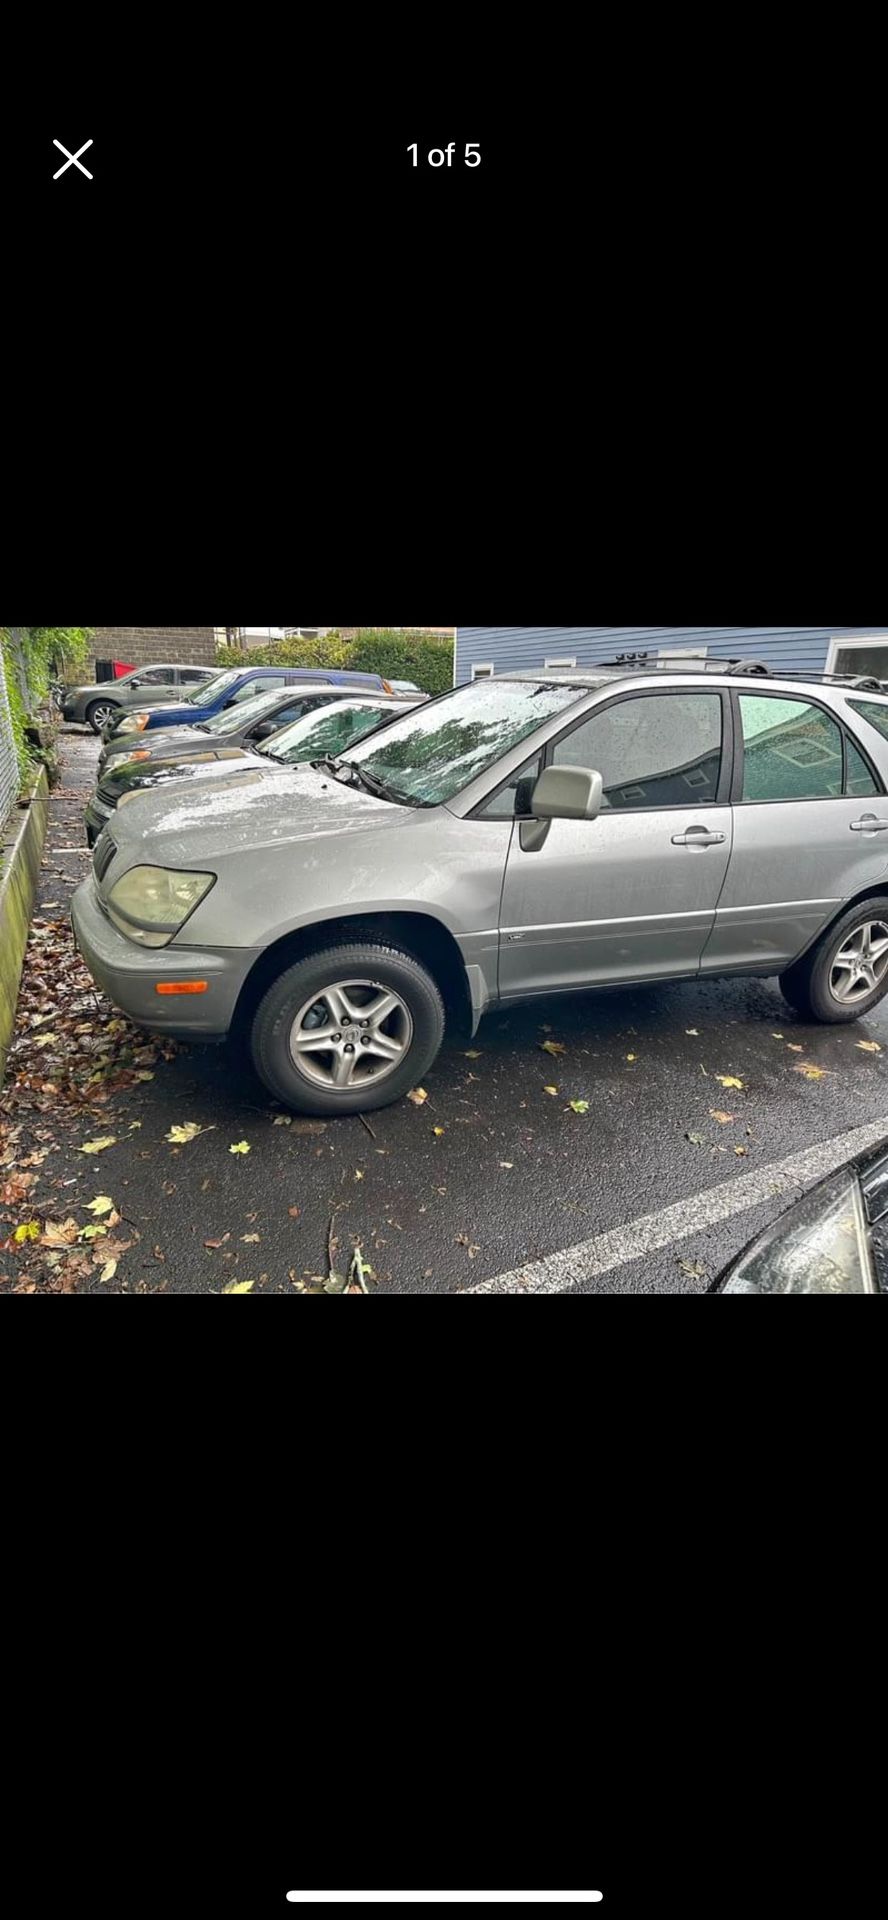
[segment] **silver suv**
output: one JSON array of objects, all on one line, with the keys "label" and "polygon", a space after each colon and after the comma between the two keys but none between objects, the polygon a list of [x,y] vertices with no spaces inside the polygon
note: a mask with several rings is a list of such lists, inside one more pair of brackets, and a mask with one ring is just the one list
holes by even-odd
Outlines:
[{"label": "silver suv", "polygon": [[440,1050],[447,1019],[465,1019],[473,1033],[489,1008],[536,995],[729,974],[779,976],[786,998],[807,1017],[843,1023],[869,1013],[888,990],[888,699],[870,686],[812,676],[742,678],[721,664],[718,669],[522,673],[478,682],[422,706],[339,758],[186,792],[134,797],[97,842],[93,872],[74,897],[77,942],[98,982],[137,1023],[176,1034],[220,1037],[245,1024],[259,1074],[276,1097],[300,1111],[325,1115],[369,1110],[396,1100],[424,1078]]}]

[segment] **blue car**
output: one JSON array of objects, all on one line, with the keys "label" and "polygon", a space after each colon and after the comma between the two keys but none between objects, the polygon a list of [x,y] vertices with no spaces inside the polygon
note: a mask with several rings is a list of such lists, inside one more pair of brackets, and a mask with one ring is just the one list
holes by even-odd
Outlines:
[{"label": "blue car", "polygon": [[315,683],[390,694],[391,686],[380,675],[339,670],[246,666],[242,668],[224,670],[174,704],[152,707],[140,706],[137,693],[122,702],[101,733],[105,742],[149,730],[182,726],[193,727],[213,719],[223,711],[253,698],[258,694],[288,687]]}]

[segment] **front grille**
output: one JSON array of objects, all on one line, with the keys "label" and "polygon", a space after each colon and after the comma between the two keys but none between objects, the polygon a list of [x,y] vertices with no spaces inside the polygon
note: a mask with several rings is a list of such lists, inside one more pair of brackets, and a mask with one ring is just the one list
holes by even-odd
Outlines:
[{"label": "front grille", "polygon": [[119,796],[116,790],[104,787],[100,783],[97,789],[97,797],[103,804],[112,808],[116,808]]},{"label": "front grille", "polygon": [[101,836],[97,844],[94,856],[93,865],[94,874],[99,884],[103,881],[105,875],[117,852],[117,847],[106,830]]}]

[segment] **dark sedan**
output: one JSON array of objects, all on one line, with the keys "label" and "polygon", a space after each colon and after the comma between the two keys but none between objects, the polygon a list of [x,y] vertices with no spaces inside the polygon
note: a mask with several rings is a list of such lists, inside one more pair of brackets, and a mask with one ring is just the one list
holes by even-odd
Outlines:
[{"label": "dark sedan", "polygon": [[722,1294],[875,1294],[888,1292],[888,1142],[882,1141],[815,1187],[770,1229],[753,1243],[712,1287],[711,1292]]},{"label": "dark sedan", "polygon": [[276,732],[258,753],[220,741],[194,749],[188,757],[151,760],[147,765],[129,760],[114,768],[107,766],[85,812],[88,845],[93,846],[118,807],[143,792],[156,792],[171,783],[217,782],[249,772],[266,772],[341,754],[352,745],[418,704],[416,698],[354,693],[336,699],[335,695],[320,711],[309,711],[294,723]]},{"label": "dark sedan", "polygon": [[137,697],[145,707],[166,704],[186,697],[188,690],[207,684],[217,671],[213,666],[204,668],[175,664],[157,664],[137,669],[115,680],[65,689],[61,701],[62,717],[67,723],[88,724],[98,735],[109,722],[123,710],[130,696]]}]

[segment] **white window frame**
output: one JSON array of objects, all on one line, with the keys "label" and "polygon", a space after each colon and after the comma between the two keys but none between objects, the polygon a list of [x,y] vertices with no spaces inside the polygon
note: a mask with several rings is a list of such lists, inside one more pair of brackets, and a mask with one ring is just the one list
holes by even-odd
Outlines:
[{"label": "white window frame", "polygon": [[[863,636],[836,636],[831,639],[825,672],[828,675],[838,674],[838,656],[840,652],[852,652],[875,646],[884,646],[888,654],[888,633]],[[888,680],[888,671],[884,677]]]},{"label": "white window frame", "polygon": [[494,677],[495,673],[495,667],[494,663],[474,663],[472,666],[472,681]]},{"label": "white window frame", "polygon": [[544,671],[557,670],[572,670],[577,668],[577,659],[575,655],[574,657],[552,657],[546,658],[544,665]]}]

